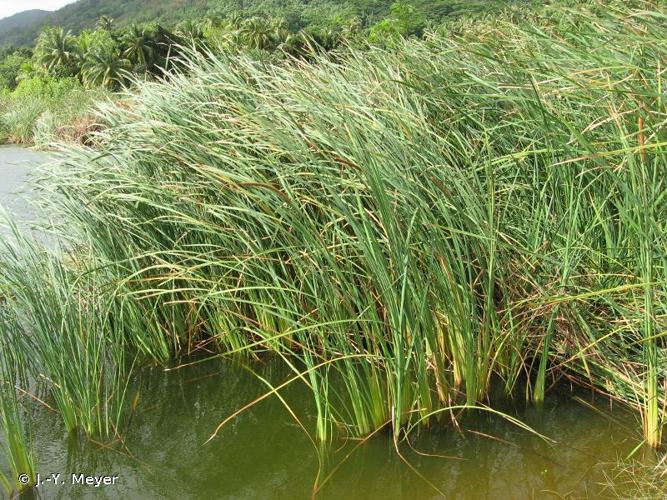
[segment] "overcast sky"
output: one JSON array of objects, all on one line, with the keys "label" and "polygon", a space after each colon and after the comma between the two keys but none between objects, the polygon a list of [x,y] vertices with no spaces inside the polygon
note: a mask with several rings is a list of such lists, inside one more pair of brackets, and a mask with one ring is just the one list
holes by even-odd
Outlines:
[{"label": "overcast sky", "polygon": [[74,0],[0,0],[0,18],[4,18],[21,11],[36,9],[48,10],[51,11],[56,10],[69,3],[73,3]]}]

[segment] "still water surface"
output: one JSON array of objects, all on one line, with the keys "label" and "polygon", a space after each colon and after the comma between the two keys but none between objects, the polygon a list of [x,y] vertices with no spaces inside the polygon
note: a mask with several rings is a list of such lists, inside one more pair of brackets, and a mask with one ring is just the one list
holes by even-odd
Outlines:
[{"label": "still water surface", "polygon": [[[138,373],[131,386],[140,394],[139,406],[125,434],[125,447],[110,449],[66,436],[56,414],[38,410],[32,415],[40,473],[118,475],[117,485],[100,488],[44,485],[40,490],[43,498],[240,499],[310,499],[320,464],[315,448],[278,398],[265,400],[231,421],[211,443],[204,444],[221,421],[268,390],[254,375],[237,363],[213,361],[207,365],[168,372],[151,368]],[[610,472],[614,461],[630,452],[637,442],[631,417],[617,411],[613,416],[598,402],[594,410],[573,399],[567,390],[554,391],[541,411],[521,400],[496,403],[496,407],[516,417],[556,441],[551,445],[498,417],[483,413],[469,413],[460,419],[458,431],[447,418],[418,434],[400,448],[404,457],[424,478],[420,478],[396,453],[389,433],[379,434],[357,447],[360,441],[340,439],[333,443],[333,452],[322,460],[321,480],[333,473],[316,496],[323,499],[428,499],[443,498],[426,480],[432,483],[446,498],[474,499],[581,498],[600,498],[605,471]],[[314,428],[314,410],[306,387],[296,384],[282,392],[285,399],[309,430]],[[274,361],[265,364],[255,363],[250,367],[276,383],[291,375]],[[447,455],[443,458],[425,455]]]},{"label": "still water surface", "polygon": [[[26,181],[30,172],[40,165],[48,161],[48,154],[14,146],[0,146],[0,207],[8,211],[17,222],[25,222],[34,218],[35,210],[29,205],[30,191]],[[0,227],[0,235],[6,234],[6,228]]]},{"label": "still water surface", "polygon": [[[466,499],[599,498],[605,494],[601,484],[617,459],[628,454],[638,444],[635,418],[621,410],[610,412],[604,401],[594,401],[588,393],[579,393],[578,401],[566,387],[552,392],[543,408],[536,409],[522,399],[496,401],[493,406],[514,416],[556,441],[551,445],[494,415],[474,411],[459,419],[457,429],[448,417],[417,433],[401,447],[402,459],[396,451],[389,433],[379,433],[364,443],[339,437],[322,457],[279,399],[269,398],[233,419],[212,442],[204,444],[222,420],[268,390],[248,368],[277,384],[293,375],[276,361],[241,364],[229,361],[214,361],[170,372],[154,368],[139,370],[132,379],[130,394],[138,394],[138,403],[121,445],[101,445],[66,435],[58,415],[42,407],[29,410],[38,465],[42,478],[61,473],[59,485],[45,483],[30,496],[51,499],[299,499],[311,498],[319,474],[318,499],[425,499],[454,498]],[[27,172],[47,156],[18,148],[0,148],[0,201],[20,219],[25,217],[26,204],[14,194],[24,184]],[[303,385],[291,385],[281,393],[309,431],[313,429],[314,409],[309,393]],[[119,477],[113,486],[71,486],[71,474]],[[0,455],[0,468],[7,469]]]}]

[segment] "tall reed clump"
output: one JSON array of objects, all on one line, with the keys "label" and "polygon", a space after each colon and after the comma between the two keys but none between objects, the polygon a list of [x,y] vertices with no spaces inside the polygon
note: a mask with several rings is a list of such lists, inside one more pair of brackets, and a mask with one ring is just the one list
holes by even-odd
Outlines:
[{"label": "tall reed clump", "polygon": [[40,147],[47,147],[50,143],[58,141],[83,142],[96,126],[91,117],[91,109],[95,101],[105,99],[109,93],[99,90],[86,90],[75,78],[65,78],[57,79],[46,76],[35,76],[21,81],[14,91],[0,93],[0,140],[13,143],[30,144]]},{"label": "tall reed clump", "polygon": [[90,269],[91,263],[80,250],[76,256],[44,246],[42,242],[21,234],[15,226],[10,224],[14,236],[0,242],[0,258],[3,264],[0,270],[0,308],[7,319],[3,333],[8,349],[3,349],[2,358],[13,357],[17,367],[23,375],[20,380],[27,393],[47,394],[39,400],[47,400],[59,411],[68,432],[81,431],[89,436],[113,438],[119,434],[122,426],[123,408],[130,367],[123,339],[123,330],[113,323],[123,320],[124,305],[111,294],[99,289],[101,283],[111,283],[96,264]]},{"label": "tall reed clump", "polygon": [[[21,340],[15,338],[11,335],[10,318],[0,309],[0,324],[3,334],[0,338],[0,401],[0,449],[7,460],[10,470],[9,478],[0,470],[0,485],[8,495],[32,487],[35,483],[35,466],[33,452],[30,439],[29,423],[24,421],[21,416],[21,407],[17,396],[16,389],[19,379],[25,380],[25,374],[21,369],[21,365],[17,358],[21,351],[16,344]],[[25,483],[18,479],[23,473],[29,480]]]},{"label": "tall reed clump", "polygon": [[[388,50],[372,48],[275,66],[240,56],[212,53],[183,62],[187,71],[164,82],[142,82],[121,108],[106,106],[99,111],[108,129],[98,135],[99,148],[69,147],[58,168],[45,169],[40,184],[68,258],[51,257],[26,274],[24,261],[12,256],[8,284],[14,310],[39,317],[58,328],[55,342],[78,346],[83,338],[96,374],[104,365],[103,354],[126,352],[160,363],[178,354],[198,351],[225,354],[270,350],[282,356],[312,390],[318,414],[318,437],[329,440],[335,425],[362,436],[390,423],[396,438],[416,424],[435,425],[447,407],[484,403],[492,380],[499,379],[511,394],[522,376],[529,381],[526,396],[540,403],[553,381],[564,375],[605,392],[642,412],[646,442],[658,447],[664,418],[667,305],[667,167],[663,76],[667,50],[663,32],[667,15],[662,1],[547,7],[538,15],[513,13],[476,22],[461,21],[429,34],[424,41],[406,41]],[[80,411],[89,396],[83,379],[70,392],[71,407]],[[48,286],[22,286],[24,275]],[[91,418],[74,413],[72,420],[86,424]],[[54,341],[37,335],[35,345]]]}]

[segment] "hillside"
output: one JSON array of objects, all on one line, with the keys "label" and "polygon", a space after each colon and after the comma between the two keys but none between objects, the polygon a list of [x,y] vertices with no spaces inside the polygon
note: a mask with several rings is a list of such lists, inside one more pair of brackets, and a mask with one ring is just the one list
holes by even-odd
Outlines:
[{"label": "hillside", "polygon": [[[49,25],[59,25],[76,32],[93,27],[101,16],[112,17],[117,26],[156,20],[165,23],[176,23],[185,19],[201,17],[211,12],[223,16],[233,13],[246,17],[255,15],[285,18],[290,28],[296,30],[310,24],[326,24],[328,19],[358,17],[366,24],[373,23],[386,16],[394,0],[80,0],[52,13],[44,13],[19,27],[15,25],[0,31],[0,46],[14,45],[19,46],[31,45],[43,27]],[[464,8],[469,11],[477,6],[486,10],[501,0],[417,0],[411,2],[431,20],[436,21],[446,16],[454,14]],[[24,16],[25,12],[12,17]]]},{"label": "hillside", "polygon": [[[43,27],[50,25],[59,25],[76,32],[93,27],[101,16],[108,16],[114,19],[119,24],[126,24],[134,21],[141,22],[155,19],[178,20],[190,14],[195,15],[202,14],[208,9],[207,4],[214,3],[207,0],[80,0],[53,12],[43,12],[42,16],[34,17],[28,22],[19,25],[11,25],[5,30],[0,30],[0,46],[23,46],[32,44]],[[24,16],[28,12],[24,12],[7,19]]]},{"label": "hillside", "polygon": [[51,12],[36,9],[34,10],[30,10],[18,13],[0,20],[0,37],[5,35],[13,31],[17,31],[30,26],[34,25],[52,14]]}]

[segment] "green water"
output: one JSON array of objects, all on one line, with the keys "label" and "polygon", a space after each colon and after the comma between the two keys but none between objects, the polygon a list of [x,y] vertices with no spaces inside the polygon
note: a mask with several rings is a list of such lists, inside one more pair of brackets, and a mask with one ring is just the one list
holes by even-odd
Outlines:
[{"label": "green water", "polygon": [[[137,409],[125,433],[124,446],[105,447],[66,435],[57,415],[47,410],[35,410],[30,417],[34,428],[39,472],[44,476],[61,472],[61,481],[71,482],[71,474],[119,476],[114,486],[99,487],[46,483],[36,490],[42,498],[165,498],[294,499],[311,497],[320,466],[315,448],[279,399],[268,398],[235,418],[209,444],[204,444],[221,421],[268,390],[264,384],[239,363],[214,361],[200,366],[168,372],[146,368],[134,377],[130,394],[140,393]],[[594,403],[595,410],[573,399],[569,392],[562,389],[552,392],[544,408],[538,410],[520,400],[495,404],[556,441],[551,445],[492,414],[470,413],[460,419],[458,431],[448,417],[401,446],[403,457],[424,477],[420,476],[398,456],[389,433],[378,434],[364,443],[342,438],[332,443],[332,452],[323,455],[320,479],[333,474],[322,486],[317,498],[383,499],[442,498],[433,486],[448,498],[539,498],[564,496],[599,497],[605,471],[612,471],[613,462],[637,445],[633,418],[622,412],[609,413],[602,403]],[[313,429],[313,407],[307,388],[302,384],[290,386],[281,393],[307,429]],[[287,379],[291,374],[277,362],[251,364],[251,368],[276,383]],[[448,458],[424,456],[445,454]]]},{"label": "green water", "polygon": [[[380,432],[367,441],[345,439],[344,429],[326,453],[319,453],[285,405],[276,397],[268,398],[231,420],[210,443],[205,444],[221,421],[268,390],[249,368],[276,384],[294,375],[281,363],[274,361],[245,364],[229,361],[214,361],[179,370],[143,369],[134,374],[129,391],[131,401],[138,394],[135,410],[127,428],[122,430],[123,442],[101,445],[65,433],[59,415],[40,405],[31,405],[27,419],[31,422],[37,465],[43,484],[24,497],[51,499],[142,499],[165,498],[294,499],[311,498],[317,485],[317,499],[423,499],[446,498],[476,499],[589,497],[598,498],[606,493],[601,485],[619,457],[626,456],[638,443],[636,418],[618,408],[610,412],[609,403],[563,386],[550,392],[545,406],[538,410],[520,398],[511,400],[497,396],[493,407],[514,416],[555,441],[550,444],[491,413],[471,412],[459,417],[455,426],[450,415],[401,444],[399,455],[388,432]],[[46,157],[12,148],[0,150],[0,201],[20,217],[26,216],[22,202],[12,194],[24,182],[26,172]],[[300,382],[280,391],[287,405],[309,432],[314,430],[314,406],[307,388]],[[72,475],[116,476],[115,484],[98,487],[72,484]],[[51,474],[59,474],[59,484],[47,481]],[[0,469],[8,470],[0,455]]]}]

